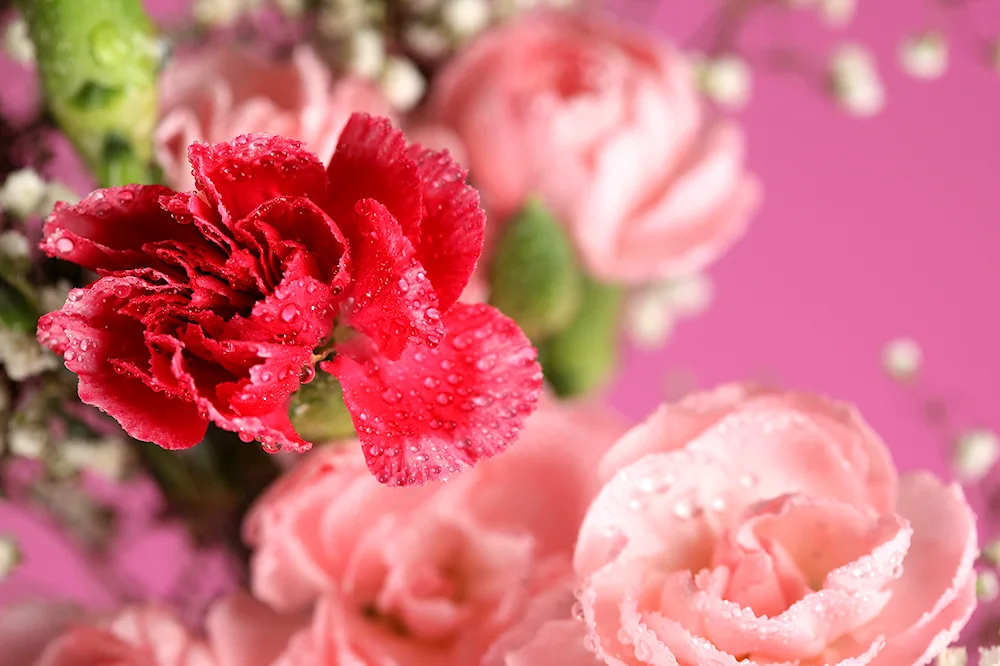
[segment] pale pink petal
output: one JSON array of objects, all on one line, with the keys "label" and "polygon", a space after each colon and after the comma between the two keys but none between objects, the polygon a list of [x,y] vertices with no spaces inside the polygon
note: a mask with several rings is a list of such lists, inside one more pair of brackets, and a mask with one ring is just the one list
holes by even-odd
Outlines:
[{"label": "pale pink petal", "polygon": [[218,601],[209,612],[205,625],[210,645],[219,666],[270,666],[285,649],[292,635],[297,631],[309,625],[310,614],[306,613],[283,615],[275,612],[242,591]]}]

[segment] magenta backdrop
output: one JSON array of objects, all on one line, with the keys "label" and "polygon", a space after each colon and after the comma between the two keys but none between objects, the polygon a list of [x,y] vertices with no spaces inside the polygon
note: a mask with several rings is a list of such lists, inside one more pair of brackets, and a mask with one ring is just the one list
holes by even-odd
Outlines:
[{"label": "magenta backdrop", "polygon": [[[872,120],[856,120],[835,109],[814,82],[758,71],[752,103],[740,116],[749,137],[751,165],[766,187],[766,200],[747,237],[711,271],[718,299],[704,317],[681,323],[668,347],[656,353],[629,351],[610,399],[630,417],[641,418],[663,399],[667,385],[685,377],[703,387],[734,379],[760,379],[853,401],[889,444],[901,469],[929,468],[947,475],[948,440],[928,423],[923,406],[929,400],[941,400],[954,427],[985,426],[1000,430],[1000,266],[1000,175],[1000,75],[976,60],[972,31],[976,21],[1000,34],[999,3],[971,3],[977,19],[962,22],[932,13],[932,3],[919,0],[882,0],[863,4],[855,21],[840,33],[829,32],[808,12],[789,23],[758,22],[747,44],[793,40],[819,61],[839,37],[871,45],[879,58],[889,97],[886,112]],[[108,598],[80,574],[40,521],[0,505],[0,525],[23,538],[30,560],[0,591],[0,601],[37,589],[98,603]],[[954,42],[950,71],[940,81],[922,82],[907,78],[896,66],[895,53],[903,36],[934,25],[946,26]],[[620,10],[678,40],[693,33],[699,21],[717,4],[698,0],[629,0]],[[884,343],[902,334],[918,340],[926,356],[922,378],[908,390],[887,379],[879,360]],[[165,533],[143,546],[142,569],[158,580],[177,575],[178,536]],[[187,2],[153,2],[161,19],[179,16]],[[5,94],[20,82],[0,62]]]}]

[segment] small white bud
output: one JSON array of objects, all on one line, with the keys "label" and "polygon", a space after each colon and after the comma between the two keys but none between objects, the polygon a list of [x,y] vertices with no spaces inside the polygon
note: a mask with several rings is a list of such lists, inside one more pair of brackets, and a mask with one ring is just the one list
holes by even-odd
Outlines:
[{"label": "small white bud", "polygon": [[2,535],[0,538],[0,583],[6,578],[21,561],[21,553],[17,543],[12,536]]},{"label": "small white bud", "polygon": [[18,218],[26,218],[36,214],[45,195],[46,184],[35,170],[30,168],[25,168],[14,172],[10,173],[0,189],[0,207]]},{"label": "small white bud", "polygon": [[422,23],[416,23],[408,26],[405,30],[403,39],[409,48],[420,57],[430,59],[436,59],[446,54],[450,46],[448,39],[442,32],[433,26]]},{"label": "small white bud", "polygon": [[653,349],[660,347],[668,340],[673,330],[675,322],[669,306],[659,294],[654,293],[650,290],[637,293],[630,300],[626,310],[626,329],[631,340],[637,345],[644,348]]},{"label": "small white bud", "polygon": [[744,60],[734,55],[726,55],[709,61],[705,63],[701,78],[703,89],[705,93],[710,99],[727,108],[736,109],[743,107],[749,101],[751,90],[752,73],[750,68]]},{"label": "small white bud", "polygon": [[346,67],[352,73],[358,76],[370,79],[376,78],[382,69],[385,61],[385,46],[383,37],[377,30],[370,28],[364,28],[356,31],[352,34],[346,45]]},{"label": "small white bud", "polygon": [[922,363],[922,352],[920,346],[915,340],[908,338],[898,338],[889,342],[883,350],[882,360],[884,369],[893,379],[903,382],[912,380],[919,371]]},{"label": "small white bud", "polygon": [[912,76],[924,79],[937,79],[945,73],[948,63],[948,49],[946,39],[940,32],[929,32],[906,39],[901,46],[899,56],[900,62],[904,70]]},{"label": "small white bud", "polygon": [[967,654],[965,648],[959,647],[952,647],[950,648],[945,648],[937,657],[935,662],[936,666],[967,666]]},{"label": "small white bud", "polygon": [[22,233],[12,230],[8,230],[0,233],[0,257],[5,257],[9,259],[26,259],[29,255],[30,249],[30,245],[26,237]]},{"label": "small white bud", "polygon": [[993,567],[1000,567],[1000,539],[994,539],[983,547],[981,553],[981,557]]},{"label": "small white bud", "polygon": [[1000,439],[995,432],[984,429],[973,429],[960,434],[955,448],[953,463],[957,477],[964,483],[974,483],[982,479],[993,467],[1000,458]]},{"label": "small white bud", "polygon": [[402,112],[408,111],[414,107],[423,96],[426,86],[425,78],[410,60],[398,57],[389,57],[380,77],[380,86],[387,100],[397,109]]},{"label": "small white bud", "polygon": [[41,429],[36,427],[14,425],[9,430],[8,447],[11,454],[15,456],[31,459],[37,459],[41,457],[46,447],[47,437],[45,432]]},{"label": "small white bud", "polygon": [[856,45],[845,45],[836,50],[830,62],[829,71],[834,97],[843,109],[854,115],[861,117],[872,117],[881,111],[885,103],[885,93],[873,59],[865,49]]},{"label": "small white bud", "polygon": [[36,56],[34,46],[29,35],[26,21],[18,14],[4,27],[3,44],[4,52],[13,60],[24,65],[31,65],[35,62]]},{"label": "small white bud", "polygon": [[1000,581],[995,570],[983,570],[978,573],[976,581],[976,594],[978,599],[983,602],[991,602],[997,599],[1000,594]]},{"label": "small white bud", "polygon": [[441,18],[444,24],[454,36],[461,38],[467,38],[479,33],[488,26],[491,16],[491,9],[487,0],[445,0],[441,10]]},{"label": "small white bud", "polygon": [[695,273],[668,281],[664,286],[667,301],[672,311],[679,316],[688,317],[696,316],[703,313],[710,305],[714,297],[714,287],[709,277],[702,273]]},{"label": "small white bud", "polygon": [[851,21],[856,13],[857,5],[857,0],[821,0],[821,15],[825,23],[834,27],[840,27],[845,25]]},{"label": "small white bud", "polygon": [[996,646],[992,646],[987,648],[980,648],[979,653],[979,666],[1000,666],[1000,647]]}]

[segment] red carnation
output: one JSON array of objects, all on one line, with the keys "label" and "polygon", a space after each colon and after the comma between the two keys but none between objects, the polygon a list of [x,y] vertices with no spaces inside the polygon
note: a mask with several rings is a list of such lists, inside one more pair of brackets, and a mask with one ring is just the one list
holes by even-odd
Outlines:
[{"label": "red carnation", "polygon": [[62,310],[42,317],[37,336],[79,376],[79,398],[113,415],[130,435],[174,450],[201,442],[210,421],[272,451],[309,449],[287,417],[291,395],[320,368],[338,377],[371,470],[383,484],[417,484],[461,470],[506,448],[536,405],[542,382],[536,352],[516,324],[491,307],[456,303],[481,253],[485,220],[475,190],[465,184],[465,172],[445,154],[409,145],[387,120],[356,114],[346,127],[327,168],[299,142],[261,134],[243,135],[228,143],[192,145],[188,152],[198,191],[181,194],[160,186],[127,186],[96,191],[77,205],[58,205],[46,223],[42,250],[98,272],[99,280],[71,293]]}]

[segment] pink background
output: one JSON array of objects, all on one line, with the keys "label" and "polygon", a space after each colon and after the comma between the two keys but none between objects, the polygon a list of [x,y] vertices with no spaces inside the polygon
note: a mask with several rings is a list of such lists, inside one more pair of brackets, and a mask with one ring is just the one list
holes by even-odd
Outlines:
[{"label": "pink background", "polygon": [[[930,468],[947,475],[948,439],[925,418],[924,405],[930,399],[945,404],[952,427],[985,426],[1000,430],[1000,267],[1000,182],[996,161],[1000,154],[1000,75],[976,60],[971,32],[978,20],[985,35],[1000,34],[999,3],[971,2],[975,20],[950,21],[922,0],[862,1],[858,17],[838,33],[822,28],[812,12],[803,12],[790,22],[760,20],[751,29],[747,43],[797,43],[820,61],[838,39],[856,40],[874,48],[889,95],[886,111],[873,120],[857,120],[834,108],[814,82],[758,70],[752,102],[739,116],[749,136],[749,162],[766,187],[766,200],[747,237],[711,271],[718,297],[707,315],[681,323],[668,347],[658,353],[629,351],[611,400],[630,417],[642,418],[682,379],[704,387],[735,379],[760,379],[853,401],[888,442],[901,469]],[[109,594],[81,572],[66,549],[36,519],[0,505],[0,531],[13,531],[26,543],[29,560],[0,590],[0,602],[35,590],[101,603]],[[895,64],[898,44],[907,34],[933,26],[945,27],[953,42],[952,65],[941,81],[923,82],[906,77]],[[682,41],[718,3],[695,0],[629,0],[621,11]],[[155,570],[155,590],[179,575],[180,535],[168,531],[136,538],[119,557],[140,578]],[[924,373],[914,387],[903,388],[886,377],[880,361],[884,343],[900,335],[916,338],[925,353]],[[160,15],[178,16],[177,2],[159,2]],[[11,69],[1,68],[4,93],[12,93]],[[984,537],[995,532],[984,518]]]}]

